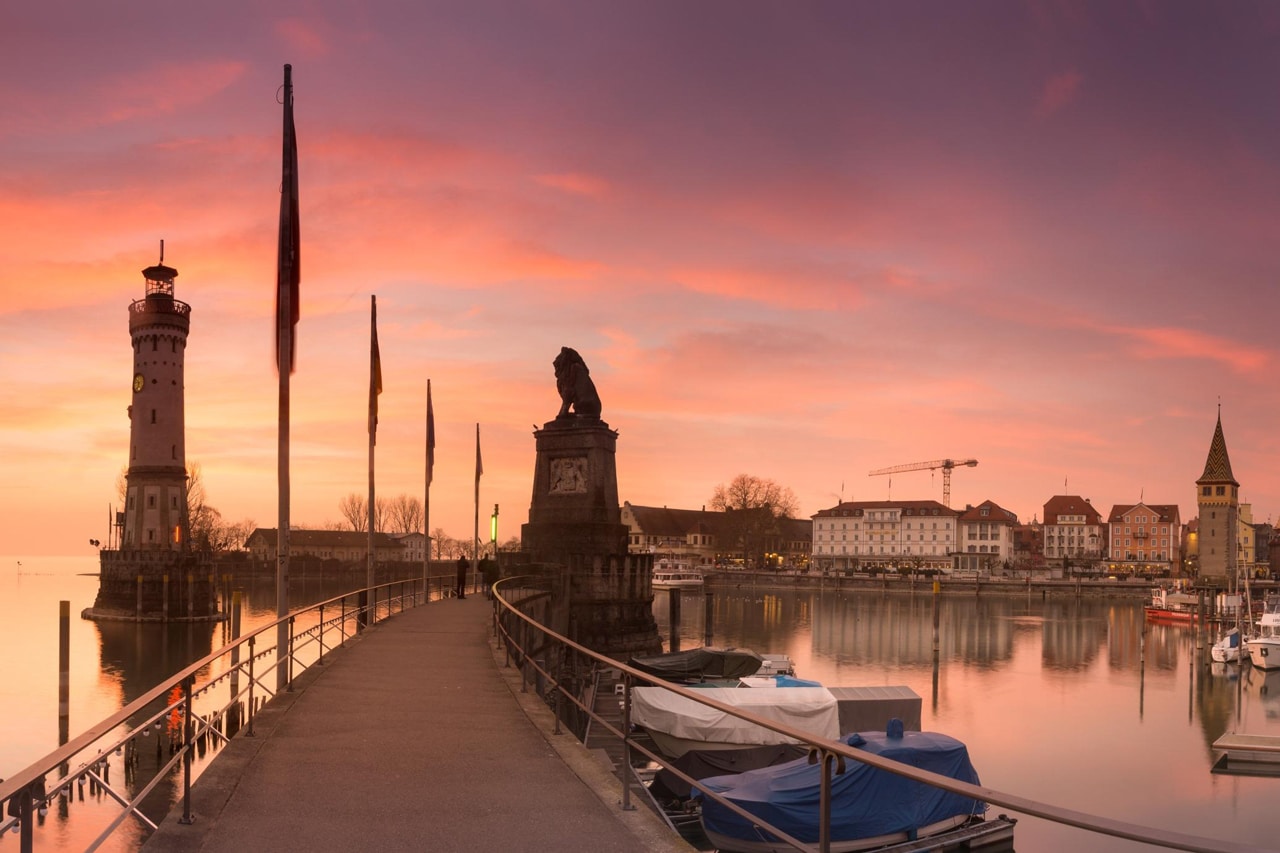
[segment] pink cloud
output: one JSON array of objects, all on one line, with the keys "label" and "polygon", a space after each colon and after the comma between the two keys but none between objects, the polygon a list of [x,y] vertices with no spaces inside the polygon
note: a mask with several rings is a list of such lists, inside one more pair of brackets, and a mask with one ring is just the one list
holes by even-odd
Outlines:
[{"label": "pink cloud", "polygon": [[1041,91],[1035,110],[1036,117],[1042,119],[1050,117],[1077,99],[1084,78],[1080,72],[1073,69],[1052,76],[1045,84]]},{"label": "pink cloud", "polygon": [[200,103],[229,87],[244,75],[248,66],[245,62],[221,61],[222,62],[166,63],[106,79],[95,99],[101,106],[97,118],[101,121],[110,123],[121,122],[138,117],[173,113],[184,107]]},{"label": "pink cloud", "polygon": [[546,174],[534,176],[534,180],[540,184],[570,194],[597,197],[605,195],[609,188],[608,182],[598,177],[579,173],[565,173],[561,174]]},{"label": "pink cloud", "polygon": [[277,33],[284,41],[290,50],[296,51],[306,58],[316,58],[326,55],[330,48],[329,34],[321,32],[322,28],[314,22],[298,18],[286,18],[276,23],[275,28]]},{"label": "pink cloud", "polygon": [[1219,362],[1240,373],[1255,372],[1268,369],[1271,359],[1270,353],[1262,349],[1244,346],[1229,339],[1206,334],[1193,330],[1167,327],[1146,329],[1114,327],[1109,331],[1132,338],[1134,342],[1132,349],[1141,358],[1156,358],[1207,359]]}]

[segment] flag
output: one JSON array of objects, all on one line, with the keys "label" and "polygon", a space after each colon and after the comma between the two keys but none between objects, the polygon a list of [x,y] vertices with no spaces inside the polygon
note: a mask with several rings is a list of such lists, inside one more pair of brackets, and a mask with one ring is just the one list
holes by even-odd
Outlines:
[{"label": "flag", "polygon": [[369,403],[369,432],[371,445],[376,444],[376,435],[378,419],[378,396],[382,391],[382,376],[376,324],[376,296],[371,296],[371,341]]},{"label": "flag", "polygon": [[[291,66],[286,64],[284,68],[283,101],[284,105],[282,173],[278,255],[278,272],[276,292],[276,352],[277,370],[284,372],[292,373],[296,366],[296,340],[295,331],[300,315],[300,235],[298,173],[298,163],[291,78]],[[287,340],[282,347],[281,333],[287,334]],[[287,356],[281,351],[287,345]],[[287,317],[284,309],[288,305]]]},{"label": "flag", "polygon": [[433,480],[435,444],[435,432],[430,380],[428,380],[427,397],[426,436],[426,486],[430,486]]},{"label": "flag", "polygon": [[479,426],[477,423],[476,430],[476,467],[475,474],[477,485],[483,472],[480,443],[480,433]]}]

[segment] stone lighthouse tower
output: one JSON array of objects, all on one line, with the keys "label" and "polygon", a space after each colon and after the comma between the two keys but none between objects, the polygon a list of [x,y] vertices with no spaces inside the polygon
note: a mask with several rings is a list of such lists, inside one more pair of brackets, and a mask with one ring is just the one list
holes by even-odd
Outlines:
[{"label": "stone lighthouse tower", "polygon": [[184,359],[190,324],[191,306],[174,298],[177,270],[163,264],[163,242],[160,263],[144,269],[145,295],[129,306],[129,327],[132,349],[129,457],[119,551],[101,551],[100,589],[94,607],[83,614],[89,618],[152,620],[215,618],[214,581],[210,568],[200,565],[190,547],[184,431]]}]

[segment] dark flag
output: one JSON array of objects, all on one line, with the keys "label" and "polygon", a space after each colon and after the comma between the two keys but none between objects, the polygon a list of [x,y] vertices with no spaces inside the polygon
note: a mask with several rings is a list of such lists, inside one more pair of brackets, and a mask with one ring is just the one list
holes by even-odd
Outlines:
[{"label": "dark flag", "polygon": [[426,486],[430,486],[433,480],[434,458],[436,442],[430,380],[428,380],[427,397],[426,436]]},{"label": "dark flag", "polygon": [[[292,373],[296,366],[296,328],[300,315],[300,238],[298,162],[290,65],[285,65],[283,95],[284,108],[283,151],[278,257],[278,275],[276,293],[276,350],[278,371],[286,371]],[[281,335],[287,336],[287,341],[281,342]]]},{"label": "dark flag", "polygon": [[483,473],[483,469],[480,444],[480,433],[479,426],[477,423],[476,432],[476,466],[475,473],[477,488],[481,477]]},{"label": "dark flag", "polygon": [[378,396],[382,391],[382,376],[376,324],[376,296],[371,296],[371,341],[369,403],[369,433],[371,445],[376,444],[376,435],[378,419]]}]

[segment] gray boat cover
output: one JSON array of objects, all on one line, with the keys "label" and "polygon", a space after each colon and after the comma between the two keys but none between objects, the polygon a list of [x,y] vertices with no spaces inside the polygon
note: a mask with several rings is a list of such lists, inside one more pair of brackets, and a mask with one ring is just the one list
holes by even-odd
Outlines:
[{"label": "gray boat cover", "polygon": [[642,657],[633,657],[626,663],[634,668],[668,681],[678,682],[692,680],[741,678],[755,674],[763,663],[761,656],[748,649],[720,649],[703,647],[687,651]]}]

